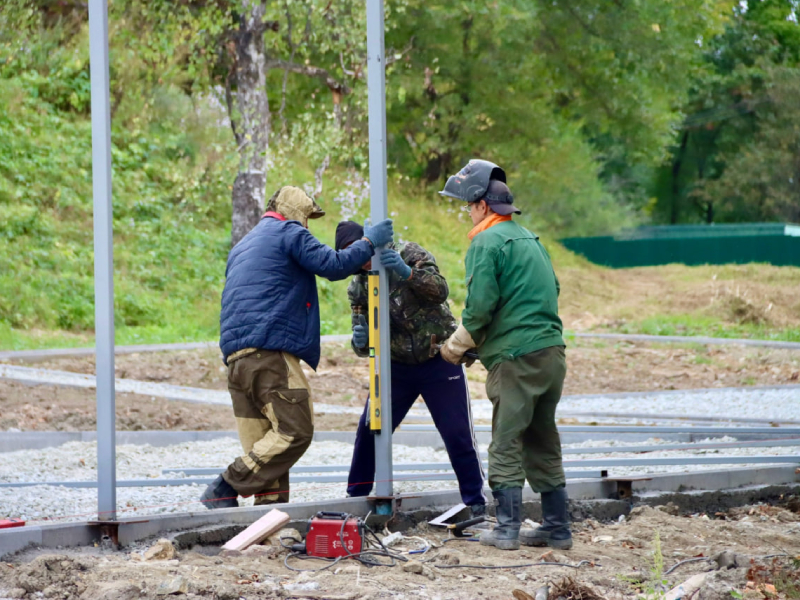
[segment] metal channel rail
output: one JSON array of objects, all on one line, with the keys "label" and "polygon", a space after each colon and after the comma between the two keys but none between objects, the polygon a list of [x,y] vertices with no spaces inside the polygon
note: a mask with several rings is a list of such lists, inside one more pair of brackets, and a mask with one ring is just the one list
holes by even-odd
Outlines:
[{"label": "metal channel rail", "polygon": [[[787,435],[800,436],[800,428],[780,427],[728,427],[706,426],[653,426],[601,425],[595,426],[591,425],[558,426],[559,433],[642,433],[665,434],[694,433],[701,434],[728,435],[733,436],[746,434],[777,435]],[[404,431],[436,431],[435,425],[415,425],[401,425],[400,429]],[[491,425],[474,425],[474,432],[491,432]]]},{"label": "metal channel rail", "polygon": [[[129,487],[167,487],[191,485],[206,485],[212,482],[214,478],[193,478],[159,479],[154,478],[142,480],[120,480],[116,482],[116,487],[120,488]],[[316,472],[337,471],[341,473],[329,475],[295,475],[290,470],[290,483],[346,483],[348,479],[347,471],[349,466],[336,465],[323,468],[317,468]],[[92,488],[97,487],[97,481],[51,481],[49,482],[20,482],[0,483],[0,488],[14,488],[40,486],[48,486],[72,488]],[[453,481],[457,479],[453,471],[445,473],[431,473],[419,472],[404,474],[396,474],[392,477],[394,482],[421,481]],[[566,470],[565,474],[567,479],[599,479],[605,477],[607,473],[601,470],[592,470],[574,471]],[[414,466],[417,471],[430,471],[452,469],[450,463],[429,463]],[[179,469],[178,472],[194,475],[217,475],[224,469]],[[395,467],[395,471],[400,470]]]}]

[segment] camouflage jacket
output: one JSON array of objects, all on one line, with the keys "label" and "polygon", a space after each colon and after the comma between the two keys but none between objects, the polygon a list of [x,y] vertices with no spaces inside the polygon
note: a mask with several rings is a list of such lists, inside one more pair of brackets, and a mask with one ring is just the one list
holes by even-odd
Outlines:
[{"label": "camouflage jacket", "polygon": [[[399,246],[399,251],[406,264],[414,270],[410,280],[403,280],[393,272],[389,272],[389,291],[391,338],[391,360],[405,364],[421,364],[430,358],[431,335],[435,334],[439,343],[445,340],[455,331],[457,324],[447,304],[449,290],[445,278],[440,274],[433,255],[416,243],[406,243]],[[354,277],[347,290],[352,312],[352,321],[354,325],[358,323],[358,315],[364,315],[369,323],[368,306],[367,274],[361,273]],[[360,356],[368,356],[368,348],[359,349],[353,346],[354,351]]]}]

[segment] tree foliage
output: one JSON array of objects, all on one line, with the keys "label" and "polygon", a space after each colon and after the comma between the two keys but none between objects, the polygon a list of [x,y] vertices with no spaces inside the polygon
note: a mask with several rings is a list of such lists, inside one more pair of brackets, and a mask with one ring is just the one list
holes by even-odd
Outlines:
[{"label": "tree foliage", "polygon": [[692,83],[685,111],[687,115],[666,166],[661,169],[655,188],[659,201],[656,216],[668,222],[724,222],[774,220],[797,220],[800,197],[795,186],[798,152],[793,121],[797,116],[797,82],[800,77],[800,27],[797,22],[800,6],[796,0],[751,0],[736,5],[732,19],[721,34],[713,38],[704,50],[704,66]]}]

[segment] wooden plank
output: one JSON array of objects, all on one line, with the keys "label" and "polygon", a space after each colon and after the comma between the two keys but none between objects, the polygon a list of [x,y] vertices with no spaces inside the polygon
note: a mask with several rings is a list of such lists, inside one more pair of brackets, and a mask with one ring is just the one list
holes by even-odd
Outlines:
[{"label": "wooden plank", "polygon": [[288,514],[277,509],[273,509],[226,543],[222,548],[226,550],[236,550],[241,551],[263,540],[280,529],[289,522],[290,518]]}]

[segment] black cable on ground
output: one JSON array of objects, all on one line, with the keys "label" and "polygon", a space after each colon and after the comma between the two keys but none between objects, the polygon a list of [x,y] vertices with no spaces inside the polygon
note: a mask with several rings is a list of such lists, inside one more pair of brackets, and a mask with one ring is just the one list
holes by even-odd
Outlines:
[{"label": "black cable on ground", "polygon": [[[679,567],[685,564],[696,562],[706,561],[710,562],[714,562],[714,559],[707,557],[696,557],[681,561],[677,563],[662,573],[666,576],[671,573]],[[772,555],[756,556],[750,558],[764,560],[771,558],[784,557],[789,557],[789,554],[770,554]]]},{"label": "black cable on ground", "polygon": [[696,557],[681,561],[677,563],[668,569],[663,573],[665,576],[669,574],[680,566],[684,564],[693,563],[691,562],[711,561],[710,557]]},{"label": "black cable on ground", "polygon": [[524,568],[538,566],[557,566],[578,569],[585,565],[596,566],[602,566],[598,563],[594,563],[587,560],[583,560],[574,565],[565,563],[551,562],[528,563],[512,565],[499,565],[495,566],[477,565],[462,564],[456,565],[433,565],[438,569],[466,568],[485,569],[497,569]]}]

